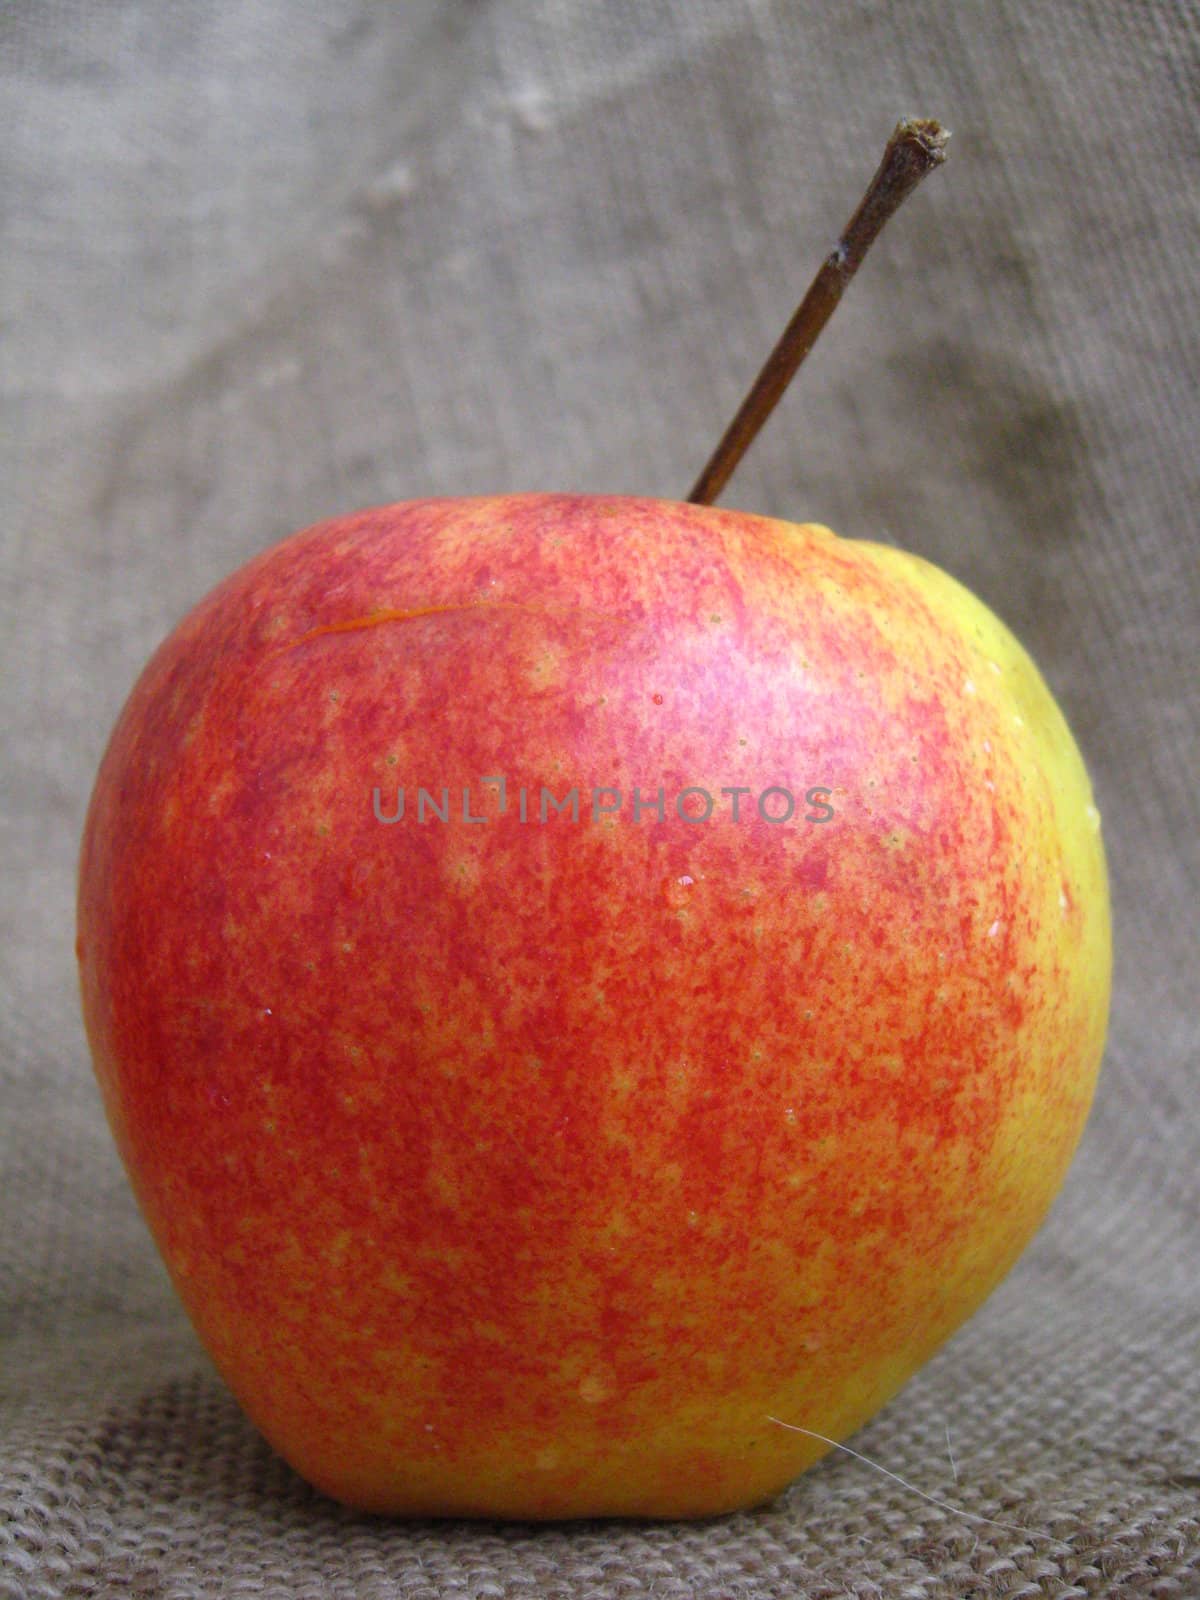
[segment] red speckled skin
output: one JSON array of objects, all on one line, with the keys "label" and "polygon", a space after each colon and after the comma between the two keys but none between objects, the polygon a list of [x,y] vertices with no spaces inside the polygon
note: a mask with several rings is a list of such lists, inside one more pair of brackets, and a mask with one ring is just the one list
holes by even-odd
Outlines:
[{"label": "red speckled skin", "polygon": [[[158,649],[123,710],[100,769],[82,841],[78,946],[85,1020],[107,1111],[145,1216],[198,1332],[247,1412],[296,1469],[328,1494],[378,1512],[532,1517],[707,1514],[767,1500],[825,1449],[770,1418],[843,1438],[885,1401],[1000,1280],[1037,1227],[1062,1179],[1090,1103],[1107,1021],[1111,951],[1103,851],[1085,771],[1058,709],[1022,648],[967,591],[916,557],[744,514],[630,499],[527,496],[394,505],[318,526],[269,550],[215,589]],[[753,798],[775,784],[797,797],[789,824],[764,823]],[[580,819],[537,811],[541,786],[581,789]],[[706,824],[675,815],[676,793],[703,785],[717,802]],[[590,789],[611,784],[626,798],[613,821],[591,821]],[[450,820],[417,819],[417,787],[450,791]],[[664,785],[667,816],[632,816],[633,785],[649,800]],[[828,821],[803,799],[816,785],[830,791]],[[749,788],[736,824],[722,787]],[[482,777],[507,776],[507,813]]]}]

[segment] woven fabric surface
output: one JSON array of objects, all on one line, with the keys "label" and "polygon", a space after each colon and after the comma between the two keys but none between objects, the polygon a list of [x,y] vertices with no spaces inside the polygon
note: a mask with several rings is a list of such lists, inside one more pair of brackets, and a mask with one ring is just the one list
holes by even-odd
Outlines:
[{"label": "woven fabric surface", "polygon": [[[766,1597],[1200,1596],[1200,1121],[1196,1113],[1200,504],[1200,14],[1192,0],[934,0],[922,6],[673,0],[654,6],[487,0],[206,0],[21,0],[0,10],[0,450],[0,802],[0,1596],[311,1599]],[[76,851],[91,780],[114,717],[152,647],[215,582],[269,542],[341,509],[421,495],[549,488],[681,496],[858,196],[897,116],[937,115],[953,130],[950,160],[893,224],[723,501],[900,545],[943,565],[987,601],[1030,647],[1077,733],[1105,816],[1118,957],[1110,1042],[1093,1114],[1063,1195],[1028,1253],[985,1307],[851,1444],[896,1477],[835,1451],[767,1509],[699,1523],[397,1524],[344,1511],[302,1484],[246,1422],[194,1338],[141,1222],[101,1110],[81,1029],[72,950]]]}]

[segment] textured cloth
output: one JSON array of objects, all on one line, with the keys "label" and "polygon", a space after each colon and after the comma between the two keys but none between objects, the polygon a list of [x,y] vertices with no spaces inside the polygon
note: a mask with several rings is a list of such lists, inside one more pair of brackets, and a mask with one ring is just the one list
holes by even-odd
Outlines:
[{"label": "textured cloth", "polygon": [[[18,0],[0,10],[0,243],[2,883],[0,895],[0,1596],[282,1597],[910,1597],[1200,1595],[1200,1201],[1196,1091],[1198,472],[1200,18],[1193,0],[934,0],[923,8],[809,0],[668,0],[655,6],[559,1]],[[1105,818],[1118,959],[1110,1042],[1094,1112],[1060,1203],[1002,1289],[851,1445],[914,1487],[836,1451],[767,1509],[697,1524],[409,1525],[351,1515],[308,1490],[247,1423],[192,1336],[135,1206],[104,1121],[81,1030],[72,949],[75,856],[91,780],[114,717],[151,648],[216,580],[289,530],[353,506],[434,493],[564,488],[682,496],[852,206],[900,114],[938,116],[954,130],[950,157],[889,228],[800,379],[726,491],[724,503],[903,545],[946,567],[990,604],[1033,651],[1080,741]]]}]

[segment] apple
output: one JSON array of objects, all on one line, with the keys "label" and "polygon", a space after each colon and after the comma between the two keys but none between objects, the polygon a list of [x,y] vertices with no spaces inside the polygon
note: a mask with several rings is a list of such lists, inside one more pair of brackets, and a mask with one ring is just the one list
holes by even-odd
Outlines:
[{"label": "apple", "polygon": [[1109,1001],[1111,936],[1100,822],[1077,745],[1029,655],[987,608],[936,566],[886,546],[710,506],[629,498],[526,495],[403,503],[324,523],[270,548],[212,591],[156,652],[119,717],[90,799],[79,870],[78,947],[84,1018],[108,1117],[144,1215],[200,1338],[249,1416],[294,1468],[326,1494],[372,1512],[533,1518],[705,1515],[768,1501],[827,1448],[777,1421],[844,1439],[892,1395],[1003,1278],[1044,1217],[1079,1139],[1101,1059]]},{"label": "apple", "polygon": [[409,502],[327,522],[271,548],[212,591],[152,657],[113,730],[87,813],[80,865],[77,946],[85,1023],[108,1117],[144,1214],[199,1335],[251,1419],[311,1484],[353,1506],[390,1514],[512,1517],[700,1516],[765,1502],[885,1402],[1001,1280],[1046,1214],[1080,1136],[1104,1050],[1112,938],[1100,822],[1077,746],[1029,655],[983,604],[934,565],[885,546],[711,506],[889,215],[945,154],[940,124],[898,125],[873,182],[685,503],[539,494]]}]

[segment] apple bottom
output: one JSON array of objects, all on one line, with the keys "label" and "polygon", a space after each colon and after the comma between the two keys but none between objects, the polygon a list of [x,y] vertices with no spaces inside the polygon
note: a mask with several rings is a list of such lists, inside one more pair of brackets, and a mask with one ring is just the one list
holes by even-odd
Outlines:
[{"label": "apple bottom", "polygon": [[[544,1521],[588,1518],[697,1519],[768,1505],[830,1449],[829,1440],[845,1440],[895,1394],[962,1321],[963,1306],[983,1299],[1016,1260],[1032,1219],[1016,1204],[1003,1254],[964,1242],[935,1288],[919,1262],[904,1277],[897,1258],[892,1289],[880,1293],[876,1314],[852,1303],[803,1320],[793,1286],[764,1282],[757,1316],[719,1320],[706,1330],[680,1326],[675,1339],[634,1341],[644,1376],[627,1387],[597,1341],[589,1341],[583,1363],[556,1361],[557,1351],[542,1351],[540,1364],[500,1345],[489,1368],[455,1372],[431,1359],[395,1344],[372,1348],[368,1342],[322,1349],[322,1313],[284,1304],[253,1350],[222,1314],[218,1288],[195,1297],[206,1273],[176,1279],[178,1289],[241,1407],[280,1456],[317,1491],[357,1511],[405,1518],[446,1517]],[[826,1326],[832,1337],[787,1332],[792,1328]],[[353,1373],[378,1373],[374,1385]],[[707,1389],[695,1374],[711,1374]]]},{"label": "apple bottom", "polygon": [[853,1414],[840,1407],[835,1415],[807,1394],[683,1408],[633,1437],[606,1441],[603,1428],[541,1432],[533,1438],[503,1433],[486,1417],[461,1422],[458,1441],[444,1441],[418,1423],[365,1436],[314,1413],[294,1412],[274,1425],[255,1419],[268,1442],[313,1488],[353,1509],[388,1516],[544,1520],[614,1517],[696,1519],[769,1504],[830,1447],[771,1421],[777,1407],[784,1419],[820,1411],[820,1421],[843,1436],[853,1432],[899,1387],[924,1358],[918,1354],[899,1361],[862,1394]]}]

